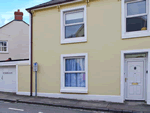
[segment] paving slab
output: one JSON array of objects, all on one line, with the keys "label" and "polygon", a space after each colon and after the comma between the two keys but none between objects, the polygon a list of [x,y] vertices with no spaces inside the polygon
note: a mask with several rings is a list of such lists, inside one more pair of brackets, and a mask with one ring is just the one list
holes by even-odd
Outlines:
[{"label": "paving slab", "polygon": [[108,103],[104,102],[86,102],[88,101],[82,102],[83,101],[79,102],[78,101],[78,106],[82,106],[83,108],[83,106],[88,107],[99,108],[99,107],[103,108],[108,106]]}]

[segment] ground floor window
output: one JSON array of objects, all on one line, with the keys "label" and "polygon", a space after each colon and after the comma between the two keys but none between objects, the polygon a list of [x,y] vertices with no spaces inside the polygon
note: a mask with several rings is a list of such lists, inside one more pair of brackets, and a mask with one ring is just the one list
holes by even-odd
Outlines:
[{"label": "ground floor window", "polygon": [[87,54],[71,54],[67,55],[62,55],[61,58],[61,63],[62,67],[61,72],[61,81],[62,83],[61,88],[61,92],[70,92],[83,93],[81,92],[86,93],[87,91]]}]

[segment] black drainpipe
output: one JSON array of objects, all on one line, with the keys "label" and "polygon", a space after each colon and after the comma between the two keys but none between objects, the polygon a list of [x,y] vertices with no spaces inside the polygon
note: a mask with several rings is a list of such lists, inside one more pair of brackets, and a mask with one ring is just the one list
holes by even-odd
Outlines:
[{"label": "black drainpipe", "polygon": [[30,65],[30,96],[32,96],[32,81],[33,77],[32,79],[33,72],[32,74],[33,66],[33,62],[32,64],[33,59],[32,54],[32,50],[33,46],[32,48],[33,38],[32,40],[33,36],[32,38],[33,34],[32,36],[33,24],[32,26],[33,22],[33,17],[31,11],[29,12],[31,15],[31,21],[30,19],[31,23],[31,42],[30,40],[31,44],[31,51],[30,49],[31,54],[30,52],[31,55],[30,62],[31,60]]}]

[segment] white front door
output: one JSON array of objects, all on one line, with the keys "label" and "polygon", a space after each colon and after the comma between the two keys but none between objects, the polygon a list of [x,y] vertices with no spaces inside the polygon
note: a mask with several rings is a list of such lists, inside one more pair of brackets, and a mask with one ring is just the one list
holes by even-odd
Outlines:
[{"label": "white front door", "polygon": [[144,100],[144,82],[145,64],[144,60],[128,60],[126,63],[126,72],[127,70],[126,74],[125,83],[126,81],[125,85],[126,83],[126,99],[131,100]]},{"label": "white front door", "polygon": [[10,66],[8,67],[0,67],[0,91],[9,92],[16,92],[16,70],[15,66]]}]

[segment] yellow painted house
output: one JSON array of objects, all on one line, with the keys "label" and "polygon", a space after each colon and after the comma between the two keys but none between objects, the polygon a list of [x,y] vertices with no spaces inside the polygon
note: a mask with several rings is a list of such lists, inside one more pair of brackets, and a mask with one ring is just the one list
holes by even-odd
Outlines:
[{"label": "yellow painted house", "polygon": [[[19,72],[21,73],[18,78],[18,90],[17,94],[30,95],[34,95],[35,73],[33,70],[33,63],[38,62],[37,81],[37,88],[38,96],[52,97],[57,98],[66,98],[84,100],[95,100],[117,102],[122,103],[126,100],[141,100],[146,101],[147,104],[150,104],[150,0],[54,0],[26,9],[30,14],[30,55],[31,67],[19,66]],[[21,71],[25,71],[22,75]],[[32,70],[30,73],[29,70]]]}]

